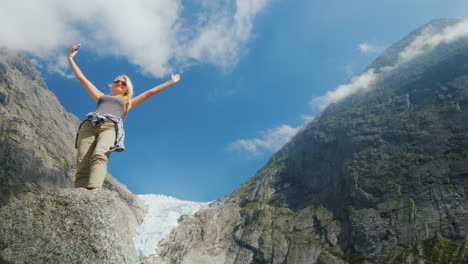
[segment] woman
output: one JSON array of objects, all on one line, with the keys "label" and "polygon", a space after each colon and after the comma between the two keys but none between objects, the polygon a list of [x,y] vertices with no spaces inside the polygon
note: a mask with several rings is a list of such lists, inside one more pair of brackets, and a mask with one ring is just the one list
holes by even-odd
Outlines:
[{"label": "woman", "polygon": [[89,113],[81,124],[77,135],[76,144],[78,151],[76,163],[76,170],[74,186],[77,188],[82,187],[89,190],[102,187],[106,174],[108,157],[112,151],[124,151],[123,141],[124,137],[123,122],[129,110],[138,105],[153,95],[176,83],[180,80],[180,74],[172,75],[170,80],[147,91],[132,99],[133,91],[133,87],[130,78],[125,75],[118,76],[110,86],[112,90],[111,94],[106,95],[100,91],[89,81],[85,77],[74,61],[74,57],[77,53],[81,45],[75,45],[68,51],[68,60],[74,74],[90,95],[98,103],[95,111]]}]

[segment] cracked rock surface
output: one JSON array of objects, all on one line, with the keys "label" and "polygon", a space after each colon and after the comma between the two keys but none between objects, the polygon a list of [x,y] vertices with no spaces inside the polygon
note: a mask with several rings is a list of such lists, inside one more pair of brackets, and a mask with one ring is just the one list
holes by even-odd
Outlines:
[{"label": "cracked rock surface", "polygon": [[76,189],[66,189],[56,193],[39,195],[33,198],[15,202],[0,209],[0,263],[94,263],[99,264],[134,263],[138,261],[131,234],[135,232],[135,227],[130,225],[129,217],[123,209],[125,205],[117,193],[100,189],[91,191],[81,188]]}]

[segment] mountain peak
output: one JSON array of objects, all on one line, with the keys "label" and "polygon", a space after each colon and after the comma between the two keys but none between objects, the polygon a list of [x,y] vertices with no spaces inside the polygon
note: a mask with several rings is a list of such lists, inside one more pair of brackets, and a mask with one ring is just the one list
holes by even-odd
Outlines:
[{"label": "mountain peak", "polygon": [[[446,18],[441,18],[439,19],[434,19],[426,24],[411,32],[406,36],[402,39],[388,48],[368,66],[364,72],[366,72],[370,69],[381,69],[385,67],[389,67],[393,66],[398,63],[401,54],[404,49],[409,47],[417,38],[428,32],[433,35],[440,33],[444,30],[466,20],[462,19]],[[430,54],[430,52],[426,52],[426,56]]]},{"label": "mountain peak", "polygon": [[[468,222],[466,218],[466,195],[468,168],[468,110],[468,40],[461,34],[445,42],[431,42],[432,32],[437,40],[444,39],[461,20],[435,20],[415,31],[385,51],[369,68],[378,68],[376,82],[369,87],[332,104],[271,158],[265,167],[217,204],[182,223],[158,249],[159,263],[199,261],[209,263],[356,263],[356,257],[367,263],[388,263],[397,256],[404,262],[410,249],[432,242],[435,236],[441,236],[453,243],[456,252],[441,250],[449,259],[455,261],[458,253],[463,251]],[[423,52],[400,56],[404,51],[418,52],[421,46]],[[208,244],[203,238],[210,238]],[[213,231],[213,226],[221,227]]]}]

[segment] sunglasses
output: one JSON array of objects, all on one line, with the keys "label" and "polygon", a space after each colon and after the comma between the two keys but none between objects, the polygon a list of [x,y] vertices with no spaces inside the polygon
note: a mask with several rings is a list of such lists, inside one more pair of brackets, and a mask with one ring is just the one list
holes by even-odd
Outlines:
[{"label": "sunglasses", "polygon": [[114,82],[115,84],[120,83],[125,86],[128,84],[124,81],[119,80],[115,80]]}]

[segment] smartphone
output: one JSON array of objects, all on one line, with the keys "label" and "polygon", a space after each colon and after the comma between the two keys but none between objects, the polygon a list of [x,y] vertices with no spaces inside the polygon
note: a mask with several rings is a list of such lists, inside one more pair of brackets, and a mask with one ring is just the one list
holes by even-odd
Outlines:
[{"label": "smartphone", "polygon": [[78,45],[78,47],[73,50],[75,51],[80,50],[78,49],[82,46]]}]

